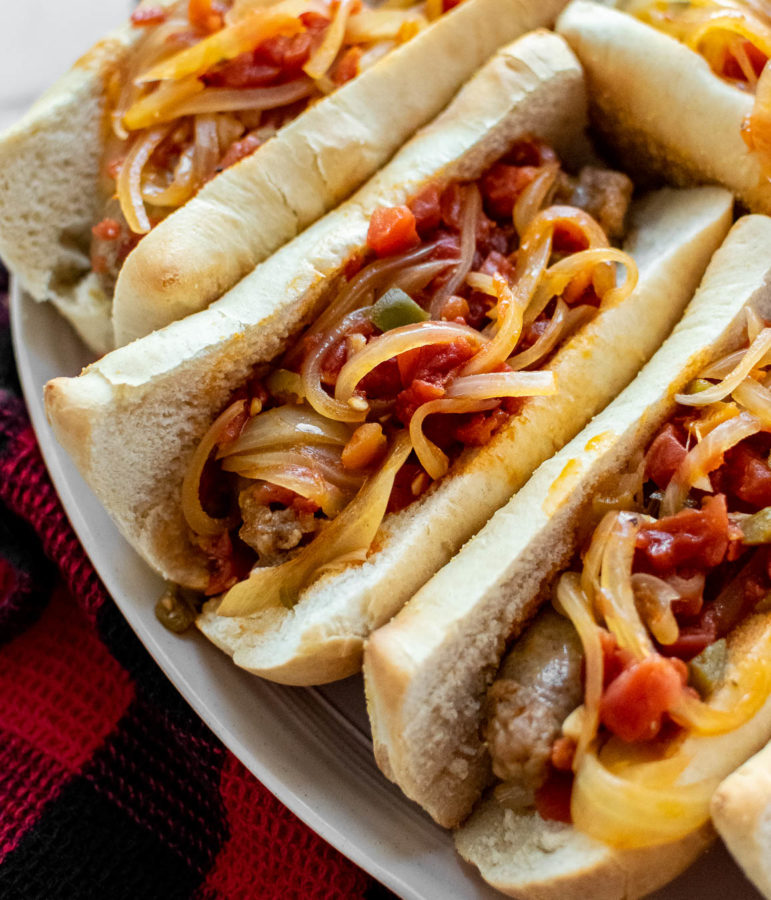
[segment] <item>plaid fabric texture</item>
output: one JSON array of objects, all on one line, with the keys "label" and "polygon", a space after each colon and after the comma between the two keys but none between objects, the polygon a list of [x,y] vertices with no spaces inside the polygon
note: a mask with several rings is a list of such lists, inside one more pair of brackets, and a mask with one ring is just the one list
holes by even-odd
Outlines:
[{"label": "plaid fabric texture", "polygon": [[278,898],[370,898],[391,896],[360,870],[317,837],[246,771],[186,705],[135,637],[102,586],[68,522],[45,469],[19,392],[8,332],[7,276],[0,266],[0,897],[4,900],[173,900],[248,900]]}]

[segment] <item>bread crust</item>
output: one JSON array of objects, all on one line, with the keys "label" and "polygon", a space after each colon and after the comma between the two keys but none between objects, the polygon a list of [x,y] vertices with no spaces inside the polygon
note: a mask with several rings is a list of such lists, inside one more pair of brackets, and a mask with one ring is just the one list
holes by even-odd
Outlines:
[{"label": "bread crust", "polygon": [[27,291],[37,300],[52,299],[91,349],[99,355],[210,304],[267,256],[337,204],[376,171],[406,139],[441,110],[464,81],[502,45],[530,29],[553,22],[566,0],[468,0],[297,118],[252,155],[211,180],[196,196],[152,230],[126,259],[112,302],[90,271],[89,247],[92,227],[103,215],[100,176],[107,125],[105,120],[106,84],[130,53],[142,31],[127,24],[98,44],[0,139],[0,252]]},{"label": "bread crust", "polygon": [[703,58],[673,38],[627,14],[586,0],[574,0],[559,17],[556,30],[570,43],[585,68],[593,122],[628,169],[676,184],[718,183],[730,188],[752,212],[771,213],[771,183],[763,174],[757,156],[750,151],[740,135],[744,117],[752,110],[753,97],[717,77]]},{"label": "bread crust", "polygon": [[747,876],[764,897],[771,897],[771,743],[725,779],[718,788],[712,798],[711,813],[714,825],[730,851]]},{"label": "bread crust", "polygon": [[498,667],[507,639],[523,627],[542,600],[552,578],[571,559],[575,532],[597,484],[611,473],[622,470],[629,457],[652,436],[674,407],[673,397],[710,360],[744,337],[744,306],[749,305],[771,315],[771,220],[755,215],[739,221],[712,260],[700,288],[674,332],[634,382],[566,447],[539,468],[524,488],[385,626],[370,636],[364,659],[365,684],[376,758],[382,770],[445,827],[457,826],[467,815],[490,779],[490,762],[479,733],[484,695]]}]

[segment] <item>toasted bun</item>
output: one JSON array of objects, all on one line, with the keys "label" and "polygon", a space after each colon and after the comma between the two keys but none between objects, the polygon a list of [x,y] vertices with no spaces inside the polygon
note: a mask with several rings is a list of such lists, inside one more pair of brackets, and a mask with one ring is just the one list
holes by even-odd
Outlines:
[{"label": "toasted bun", "polygon": [[747,876],[766,898],[771,897],[771,743],[725,779],[713,795],[711,810],[713,823],[732,854]]},{"label": "toasted bun", "polygon": [[[580,900],[585,897],[619,900],[640,897],[660,887],[685,870],[710,841],[714,833],[709,823],[679,840],[653,847],[632,850],[612,848],[581,833],[569,826],[546,822],[534,813],[503,811],[493,797],[488,797],[456,834],[456,846],[463,858],[477,866],[484,878],[505,894],[525,900]],[[731,732],[707,738],[686,737],[680,752],[690,761],[678,780],[684,784],[724,777],[765,744],[771,736],[771,698],[747,723]],[[768,625],[771,613],[753,616],[732,632],[728,642],[728,667],[748,652]]]},{"label": "toasted bun", "polygon": [[[561,39],[544,32],[528,35],[501,53],[471,81],[448,110],[414,140],[359,194],[264,263],[210,309],[107,357],[76,380],[57,379],[46,388],[49,416],[60,439],[78,461],[82,472],[130,541],[166,578],[200,588],[206,584],[205,561],[189,542],[180,507],[180,482],[195,444],[254,363],[273,358],[299,326],[335,291],[346,259],[365,244],[370,212],[379,205],[401,204],[429,179],[477,176],[518,137],[541,135],[567,158],[584,149],[583,83],[577,62]],[[218,617],[215,602],[208,604],[198,626],[243,668],[287,683],[317,683],[343,677],[359,668],[364,637],[386,621],[527,478],[532,471],[626,384],[675,322],[730,222],[731,198],[716,188],[688,192],[665,191],[645,201],[635,213],[629,247],[641,268],[641,282],[630,301],[600,314],[553,362],[564,391],[556,398],[536,398],[482,452],[469,453],[441,483],[402,513],[387,517],[377,539],[378,551],[364,564],[312,584],[292,611],[281,609],[242,618]],[[598,380],[592,356],[603,359],[603,378]]]},{"label": "toasted bun", "polygon": [[72,70],[36,102],[23,119],[0,137],[0,254],[26,291],[37,300],[50,299],[71,322],[90,348],[101,354],[111,348],[113,342],[109,301],[94,282],[80,289],[80,281],[90,268],[89,249],[90,229],[102,216],[102,194],[99,183],[104,129],[104,98],[106,81],[130,49],[138,33],[127,26],[104,39],[76,63]]},{"label": "toasted bun", "polygon": [[756,215],[740,220],[712,259],[700,287],[679,325],[634,382],[562,451],[540,467],[526,486],[423,588],[389,624],[371,635],[365,655],[364,674],[376,758],[381,769],[441,824],[454,827],[466,817],[490,778],[490,762],[479,733],[484,695],[498,667],[508,637],[523,626],[536,609],[553,576],[568,562],[574,551],[574,535],[598,483],[625,466],[630,456],[648,441],[675,406],[673,398],[708,361],[745,338],[745,306],[752,305],[765,316],[771,315],[771,220]]},{"label": "toasted bun", "polygon": [[741,137],[742,120],[752,109],[753,97],[717,77],[702,57],[666,34],[626,14],[585,0],[574,0],[561,16],[556,29],[568,40],[585,68],[593,122],[630,170],[665,178],[668,183],[689,184],[711,182],[726,185],[751,211],[771,213],[771,184],[762,172],[756,155],[751,153]]}]

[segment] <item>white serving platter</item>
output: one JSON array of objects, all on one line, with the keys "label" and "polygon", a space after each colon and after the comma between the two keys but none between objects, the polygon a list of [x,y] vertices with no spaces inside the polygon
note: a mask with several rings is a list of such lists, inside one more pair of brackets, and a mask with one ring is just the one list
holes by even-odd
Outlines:
[{"label": "white serving platter", "polygon": [[[12,286],[11,299],[12,334],[18,369],[27,404],[46,464],[70,520],[92,562],[125,618],[169,679],[214,733],[273,794],[319,835],[405,900],[493,900],[502,896],[483,883],[474,870],[456,856],[450,834],[437,826],[379,773],[373,759],[360,677],[319,689],[288,688],[267,683],[239,669],[197,633],[175,636],[157,622],[152,608],[164,585],[123,539],[52,434],[42,404],[42,387],[52,376],[77,374],[90,359],[87,350],[50,305],[35,303]],[[659,900],[725,900],[756,900],[760,897],[733,862],[722,845],[718,845],[668,888],[654,895]]]}]

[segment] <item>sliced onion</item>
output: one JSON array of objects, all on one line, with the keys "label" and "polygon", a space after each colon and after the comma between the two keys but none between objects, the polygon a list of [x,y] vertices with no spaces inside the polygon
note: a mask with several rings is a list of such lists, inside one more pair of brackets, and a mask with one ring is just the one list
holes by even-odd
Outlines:
[{"label": "sliced onion", "polygon": [[416,31],[428,26],[427,18],[413,9],[402,10],[381,8],[375,9],[365,8],[350,16],[346,25],[345,36],[345,44],[371,44],[382,41],[393,41],[400,40],[406,28]]},{"label": "sliced onion", "polygon": [[[756,617],[753,624],[752,641],[750,647],[743,642],[740,653],[729,654],[730,666],[724,674],[721,687],[705,702],[689,694],[683,694],[679,704],[671,713],[675,721],[695,734],[707,736],[726,733],[742,726],[760,710],[771,694],[771,619]],[[716,601],[719,605],[726,594],[743,593],[746,580],[749,574],[758,572],[759,557],[756,553],[751,560],[729,584],[724,587]]]},{"label": "sliced onion", "polygon": [[447,471],[449,464],[446,454],[423,434],[423,423],[426,417],[435,413],[452,414],[460,414],[484,411],[494,408],[498,405],[498,401],[492,400],[447,399],[443,398],[424,403],[419,406],[411,418],[409,427],[410,435],[417,457],[423,467],[430,477],[435,480],[442,477]]},{"label": "sliced onion", "polygon": [[258,450],[295,445],[300,441],[307,445],[335,445],[342,448],[349,440],[352,432],[351,428],[344,424],[330,420],[304,404],[299,405],[284,405],[268,410],[250,418],[242,430],[238,438],[222,446],[218,453],[219,459],[242,453],[249,453]]},{"label": "sliced onion", "polygon": [[494,337],[479,350],[461,369],[461,375],[471,375],[493,370],[503,364],[513,351],[521,336],[524,312],[528,305],[532,295],[530,291],[533,285],[527,278],[516,283],[514,292],[502,277],[496,274],[493,280],[498,302],[495,307],[496,317],[496,331]]},{"label": "sliced onion", "polygon": [[331,67],[343,46],[347,21],[357,0],[339,0],[336,11],[330,24],[325,33],[321,43],[304,66],[303,70],[313,79],[318,79],[325,75]]},{"label": "sliced onion", "polygon": [[581,728],[573,764],[574,770],[580,767],[586,753],[596,735],[599,723],[599,708],[603,690],[604,670],[604,660],[600,635],[601,631],[594,618],[590,600],[582,590],[580,576],[572,572],[567,572],[560,578],[557,588],[557,600],[560,607],[572,622],[580,638],[584,652],[584,670],[585,676],[583,713],[581,717]]},{"label": "sliced onion", "polygon": [[366,409],[355,409],[346,402],[332,397],[322,387],[322,369],[325,358],[337,342],[363,322],[369,321],[365,310],[356,310],[345,317],[340,324],[324,337],[307,355],[303,363],[301,372],[303,388],[307,402],[321,415],[338,422],[360,422],[366,418]]},{"label": "sliced onion", "polygon": [[692,448],[680,464],[665,491],[661,506],[661,516],[673,515],[683,507],[690,489],[701,477],[706,476],[722,462],[724,453],[744,439],[761,430],[761,423],[754,417],[747,413],[741,413],[716,427]]},{"label": "sliced onion", "polygon": [[211,115],[196,115],[194,126],[194,174],[196,186],[201,186],[213,175],[217,167],[220,155],[219,140],[217,130],[216,118]]},{"label": "sliced onion", "polygon": [[142,177],[144,169],[153,153],[169,133],[169,126],[157,126],[138,136],[133,143],[117,177],[117,194],[122,212],[131,231],[138,234],[145,234],[151,230],[151,224],[146,211],[142,197]]},{"label": "sliced onion", "polygon": [[733,399],[759,420],[764,430],[771,430],[771,391],[749,376],[743,380],[733,391],[732,395]]},{"label": "sliced onion", "polygon": [[400,288],[411,295],[423,289],[439,274],[449,266],[454,264],[453,259],[440,259],[425,262],[402,270],[395,275],[391,286]]},{"label": "sliced onion", "polygon": [[175,119],[178,115],[176,111],[184,101],[204,90],[204,84],[198,79],[193,77],[162,84],[136,100],[126,112],[123,118],[123,123],[128,131],[137,131]]},{"label": "sliced onion", "polygon": [[617,263],[625,267],[625,278],[622,284],[615,286],[615,278],[611,279],[613,285],[601,298],[603,307],[611,307],[622,303],[636,287],[638,280],[638,268],[630,255],[615,248],[605,247],[576,252],[559,261],[547,269],[543,283],[543,291],[551,291],[551,296],[561,295],[571,281],[589,269],[596,271],[597,267]]},{"label": "sliced onion", "polygon": [[560,167],[558,163],[548,163],[543,166],[534,179],[522,192],[517,199],[513,211],[513,220],[517,233],[522,237],[535,217],[540,211],[555,183]]},{"label": "sliced onion", "polygon": [[720,779],[714,778],[683,785],[663,781],[658,787],[639,782],[626,773],[626,778],[612,773],[599,761],[594,753],[588,752],[576,774],[571,799],[571,816],[577,829],[613,847],[626,848],[646,847],[673,842],[686,837],[709,820],[709,801]]},{"label": "sliced onion", "polygon": [[366,347],[346,362],[340,371],[335,389],[335,400],[339,403],[347,403],[353,396],[359,382],[370,372],[383,362],[410,350],[426,346],[452,343],[463,339],[477,347],[486,343],[486,338],[473,328],[451,322],[425,321],[396,328],[371,340]]},{"label": "sliced onion", "polygon": [[449,398],[460,398],[474,400],[482,400],[508,397],[547,396],[557,393],[556,375],[550,371],[532,371],[530,372],[495,372],[455,378],[447,388],[445,396]]},{"label": "sliced onion", "polygon": [[648,656],[654,651],[651,641],[638,613],[631,579],[636,539],[639,528],[637,517],[625,512],[616,512],[614,524],[607,541],[603,555],[600,582],[600,592],[598,600],[605,622],[620,647],[629,651],[638,660]]},{"label": "sliced onion", "polygon": [[559,341],[565,330],[565,324],[568,312],[568,307],[560,298],[556,304],[554,313],[546,328],[533,344],[527,349],[507,359],[507,365],[514,370],[522,370],[535,363],[551,352]]},{"label": "sliced onion", "polygon": [[388,455],[376,473],[367,479],[351,503],[328,524],[325,529],[293,558],[278,566],[254,569],[247,580],[234,586],[225,596],[217,611],[219,615],[228,616],[250,615],[263,609],[282,605],[291,608],[299,598],[300,592],[312,582],[322,568],[354,554],[358,556],[369,549],[384,517],[396,475],[411,451],[408,435],[403,431],[396,439]]},{"label": "sliced onion", "polygon": [[694,406],[704,406],[722,400],[735,389],[771,350],[771,328],[763,328],[743,355],[738,365],[717,384],[712,387],[694,394],[677,394],[675,398],[679,404]]},{"label": "sliced onion", "polygon": [[253,474],[255,469],[262,466],[277,469],[290,466],[309,469],[327,482],[347,492],[355,491],[361,484],[361,474],[347,469],[342,465],[341,458],[342,448],[316,445],[304,445],[299,443],[291,448],[257,450],[250,453],[239,454],[225,458],[222,463],[223,470],[235,472],[249,478],[269,480],[258,474]]},{"label": "sliced onion", "polygon": [[143,200],[157,206],[164,207],[168,206],[175,207],[180,206],[188,200],[195,190],[195,185],[193,167],[194,145],[190,145],[181,154],[175,166],[172,180],[165,188],[159,187],[147,181],[143,184],[142,191]]},{"label": "sliced onion", "polygon": [[616,511],[611,511],[606,514],[595,529],[588,549],[584,557],[584,563],[581,575],[581,587],[596,611],[598,606],[598,600],[600,589],[600,575],[603,558],[607,544],[616,524]]},{"label": "sliced onion", "polygon": [[679,627],[672,610],[672,603],[680,599],[678,592],[668,583],[662,579],[647,573],[636,573],[631,576],[631,583],[636,605],[641,616],[657,641],[665,647],[674,643],[679,639]]},{"label": "sliced onion", "polygon": [[290,105],[315,93],[315,86],[311,79],[301,78],[276,86],[246,89],[207,88],[191,97],[182,100],[176,105],[168,105],[163,112],[156,116],[154,121],[161,122],[188,115],[208,114],[246,110],[268,110]]},{"label": "sliced onion", "polygon": [[291,36],[301,32],[304,28],[298,18],[280,10],[281,4],[277,4],[276,9],[256,10],[251,14],[162,61],[140,75],[137,81],[143,83],[181,79],[187,76],[197,76],[206,72],[218,63],[232,59],[254,48],[267,39],[278,35]]},{"label": "sliced onion", "polygon": [[[415,264],[424,261],[436,248],[436,242],[416,248],[404,254],[375,261],[362,269],[344,286],[307,332],[308,336],[326,332],[334,325],[362,304],[362,299],[372,292],[390,287],[409,272],[411,268],[418,268]],[[452,260],[447,260],[445,264],[452,264]]]},{"label": "sliced onion", "polygon": [[439,319],[447,299],[458,291],[471,269],[477,244],[477,227],[482,208],[481,194],[478,187],[475,183],[469,183],[462,188],[462,194],[460,218],[460,256],[453,274],[432,299],[430,309],[431,319]]},{"label": "sliced onion", "polygon": [[188,465],[181,488],[181,506],[184,517],[191,530],[197,534],[210,536],[219,534],[228,529],[230,522],[226,519],[215,519],[204,512],[200,500],[200,483],[204,468],[213,450],[220,441],[228,426],[243,413],[246,401],[240,400],[233,403],[223,411],[210,427],[197,447]]}]

